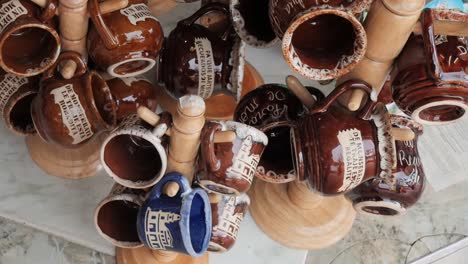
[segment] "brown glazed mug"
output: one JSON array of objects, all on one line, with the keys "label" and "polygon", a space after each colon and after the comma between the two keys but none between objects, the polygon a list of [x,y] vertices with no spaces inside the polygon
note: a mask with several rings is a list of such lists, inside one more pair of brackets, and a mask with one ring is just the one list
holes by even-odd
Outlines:
[{"label": "brown glazed mug", "polygon": [[26,135],[35,133],[35,129],[31,117],[31,110],[30,110],[32,101],[38,93],[38,87],[39,85],[38,78],[34,77],[27,77],[15,76],[0,69],[0,114],[4,119],[7,126],[13,133],[20,135]]},{"label": "brown glazed mug", "polygon": [[113,131],[110,134],[103,143],[101,149],[101,162],[106,172],[113,180],[122,185],[130,188],[139,189],[149,188],[157,183],[165,173],[167,165],[166,140],[165,134],[171,125],[171,116],[167,113],[163,113],[157,125],[153,127],[142,120],[135,114],[128,117]]},{"label": "brown glazed mug", "polygon": [[245,44],[235,35],[231,24],[222,35],[212,31],[205,27],[195,23],[200,17],[214,10],[229,15],[228,6],[218,3],[211,3],[202,7],[190,17],[180,21],[166,40],[159,60],[157,76],[158,81],[164,84],[169,94],[176,98],[189,94],[197,95],[205,99],[218,94],[226,94],[232,96],[237,102],[241,96],[244,67],[244,52]]},{"label": "brown glazed mug", "polygon": [[412,35],[403,50],[396,62],[398,73],[392,85],[392,91],[393,99],[400,109],[419,123],[430,125],[450,123],[461,118],[468,112],[468,37],[463,37],[439,35],[434,35],[434,20],[450,20],[468,23],[468,14],[453,10],[424,9],[421,18],[422,28],[422,36]]},{"label": "brown glazed mug", "polygon": [[211,237],[207,251],[223,253],[231,249],[234,245],[237,239],[238,231],[250,204],[250,198],[246,193],[236,197],[232,196],[215,195],[209,194],[212,214],[212,228]]},{"label": "brown glazed mug", "polygon": [[25,77],[34,76],[42,73],[52,66],[58,58],[60,52],[61,46],[60,38],[56,30],[56,26],[55,13],[58,7],[58,0],[46,0],[46,8],[42,9],[32,2],[27,0],[0,0],[0,66],[6,71],[12,74]]},{"label": "brown glazed mug", "polygon": [[268,138],[268,144],[260,161],[256,174],[259,179],[272,183],[283,183],[292,181],[296,179],[296,174],[294,169],[290,138],[290,130],[300,118],[304,116],[304,109],[300,100],[282,84],[265,84],[255,89],[244,96],[236,108],[234,115],[234,120],[241,123],[257,128],[266,134]]},{"label": "brown glazed mug", "polygon": [[282,46],[283,54],[289,66],[296,72],[307,78],[317,80],[327,80],[334,79],[347,73],[359,63],[365,54],[367,45],[367,36],[364,28],[356,16],[370,6],[372,0],[323,0],[313,1],[269,0],[269,14],[271,23],[276,36],[282,40]]},{"label": "brown glazed mug", "polygon": [[106,81],[109,88],[116,103],[117,110],[116,115],[118,124],[123,121],[126,117],[136,113],[139,106],[144,106],[155,112],[157,107],[156,94],[156,87],[147,79],[141,76],[135,76],[137,77],[118,78],[114,78]]},{"label": "brown glazed mug", "polygon": [[369,98],[365,106],[359,112],[352,112],[337,102],[337,98],[351,89],[363,89],[370,95],[372,89],[368,84],[351,80],[340,85],[324,100],[319,101],[311,108],[309,113],[296,127],[291,130],[295,167],[300,180],[305,180],[311,189],[315,190],[325,195],[336,195],[351,190],[363,182],[377,176],[383,177],[391,174],[391,168],[393,164],[393,143],[391,133],[390,117],[384,104],[377,104]]},{"label": "brown glazed mug", "polygon": [[[60,56],[56,64],[43,74],[40,84],[40,89],[38,94],[32,103],[31,110],[31,114],[34,125],[40,137],[47,142],[55,143],[64,147],[72,148],[80,145],[88,141],[94,136],[100,132],[114,128],[116,124],[116,106],[109,89],[104,79],[97,73],[93,71],[88,71],[84,61],[79,53],[73,52],[64,52]],[[64,79],[59,71],[61,61],[71,60],[75,62],[77,66],[75,74],[71,79]]]},{"label": "brown glazed mug", "polygon": [[412,141],[395,141],[395,158],[396,162],[392,172],[392,178],[382,178],[378,177],[363,183],[348,193],[347,196],[353,203],[355,209],[359,212],[387,216],[400,215],[406,212],[406,210],[417,202],[423,193],[425,185],[425,176],[418,150],[418,138],[423,134],[423,126],[406,117],[393,115],[391,120],[394,127],[411,129],[415,132],[416,136]]},{"label": "brown glazed mug", "polygon": [[[268,138],[264,133],[257,129],[238,122],[228,121],[220,121],[218,122],[208,122],[202,130],[200,152],[200,170],[197,175],[197,181],[200,186],[208,191],[228,195],[239,195],[248,191],[252,183],[259,162],[262,154],[268,143]],[[214,142],[215,133],[221,131],[235,131],[236,137],[233,142],[219,143]]]},{"label": "brown glazed mug", "polygon": [[95,226],[99,234],[105,239],[117,247],[126,248],[133,248],[142,247],[143,245],[138,236],[137,229],[137,219],[138,211],[145,199],[146,193],[144,190],[136,190],[125,187],[115,183],[108,196],[100,202],[95,210],[94,219]]},{"label": "brown glazed mug", "polygon": [[146,3],[146,0],[129,0],[129,4],[126,8],[106,14],[101,14],[98,0],[90,0],[88,3],[88,9],[94,25],[90,28],[88,35],[88,51],[91,58],[98,67],[108,72],[111,76],[118,77],[130,77],[142,74],[150,70],[156,63],[156,59],[161,49],[164,37],[161,25],[157,19],[152,15]]}]

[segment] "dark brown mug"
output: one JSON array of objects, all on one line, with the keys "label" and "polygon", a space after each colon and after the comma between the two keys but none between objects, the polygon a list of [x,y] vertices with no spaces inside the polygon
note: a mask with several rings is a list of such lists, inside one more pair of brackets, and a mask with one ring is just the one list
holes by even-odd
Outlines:
[{"label": "dark brown mug", "polygon": [[[56,63],[52,68],[45,72],[41,79],[39,92],[32,102],[31,110],[31,114],[35,128],[41,138],[47,142],[58,144],[64,147],[72,148],[80,145],[88,141],[94,136],[100,132],[114,128],[116,124],[116,106],[111,93],[104,79],[97,73],[93,71],[88,71],[85,63],[79,53],[73,52],[64,52],[60,56]],[[59,71],[61,61],[71,60],[75,62],[77,66],[74,76],[70,79],[64,79]]]},{"label": "dark brown mug", "polygon": [[129,4],[126,8],[106,14],[101,14],[98,0],[90,0],[88,3],[88,9],[93,23],[88,34],[88,52],[91,58],[98,67],[115,77],[130,77],[142,74],[150,70],[156,63],[156,59],[161,49],[164,37],[161,25],[157,19],[152,15],[146,3],[146,0],[129,0]]},{"label": "dark brown mug", "polygon": [[27,0],[1,0],[0,5],[0,66],[6,71],[12,74],[25,77],[34,76],[42,73],[53,66],[59,55],[61,47],[60,38],[56,30],[55,13],[58,7],[58,0],[46,0],[46,8],[42,9],[32,2]]},{"label": "dark brown mug", "polygon": [[387,216],[400,215],[406,212],[408,208],[415,204],[419,199],[424,191],[425,183],[425,176],[421,160],[418,151],[418,138],[423,134],[423,126],[406,117],[393,115],[391,120],[394,127],[411,129],[415,132],[416,136],[412,141],[403,141],[395,140],[395,158],[396,162],[392,172],[392,177],[388,178],[382,178],[378,177],[363,183],[348,193],[347,196],[353,203],[355,209],[359,212]]},{"label": "dark brown mug", "polygon": [[311,108],[309,113],[297,126],[291,130],[291,139],[296,171],[301,181],[306,181],[309,187],[325,195],[336,195],[349,191],[365,181],[377,176],[383,177],[391,174],[391,168],[393,164],[393,143],[391,133],[390,118],[384,104],[377,104],[369,98],[365,106],[359,112],[352,112],[337,102],[337,98],[351,89],[364,89],[370,97],[372,89],[368,84],[351,80],[340,85],[324,100],[319,101]]},{"label": "dark brown mug", "polygon": [[[200,152],[200,167],[197,176],[197,182],[203,188],[209,191],[227,195],[239,195],[248,191],[251,185],[261,157],[264,150],[268,143],[268,138],[264,133],[257,129],[238,122],[229,121],[221,122],[208,122],[202,130]],[[233,142],[215,143],[214,138],[215,133],[221,131],[235,131],[236,137]]]},{"label": "dark brown mug", "polygon": [[422,29],[422,36],[412,35],[397,60],[396,65],[398,72],[392,84],[392,97],[401,110],[418,122],[422,124],[432,125],[453,122],[463,117],[468,111],[468,37],[463,37],[439,35],[434,35],[434,20],[446,20],[457,21],[468,24],[468,14],[453,10],[424,9],[421,17]]},{"label": "dark brown mug", "polygon": [[351,71],[362,59],[366,51],[367,43],[367,36],[364,28],[356,16],[368,8],[372,0],[339,0],[301,1],[279,0],[269,0],[269,14],[273,29],[277,37],[282,39],[282,46],[283,54],[289,66],[296,72],[307,78],[317,80],[325,80],[334,79]]},{"label": "dark brown mug", "polygon": [[212,3],[204,6],[191,16],[179,22],[166,40],[159,60],[157,76],[158,81],[164,84],[169,94],[176,98],[191,94],[197,95],[205,99],[218,94],[224,94],[231,95],[237,101],[241,97],[244,66],[244,52],[245,44],[235,35],[231,24],[221,35],[195,23],[202,16],[212,11],[219,11],[229,16],[228,6],[218,3]]}]

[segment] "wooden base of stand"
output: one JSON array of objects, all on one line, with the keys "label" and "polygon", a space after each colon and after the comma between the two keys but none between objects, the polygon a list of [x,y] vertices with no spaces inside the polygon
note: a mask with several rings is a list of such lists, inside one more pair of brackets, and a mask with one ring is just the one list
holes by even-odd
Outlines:
[{"label": "wooden base of stand", "polygon": [[182,264],[209,264],[209,257],[208,252],[199,258],[194,258],[186,255],[169,252],[163,252],[167,255],[161,254],[157,251],[153,251],[145,247],[139,247],[141,248],[130,249],[116,248],[116,254],[117,264]]},{"label": "wooden base of stand", "polygon": [[[231,120],[233,116],[236,106],[237,105],[235,101],[231,96],[220,94],[205,100],[206,110],[205,114],[205,118],[209,120]],[[258,72],[253,66],[246,62],[244,73],[242,96],[253,90],[258,87],[264,84],[264,80]],[[177,108],[177,101],[166,92],[162,87],[157,90],[157,95],[158,101],[161,106],[164,110],[168,111],[172,114],[174,114]]]},{"label": "wooden base of stand", "polygon": [[250,212],[256,223],[269,237],[283,245],[290,248],[311,250],[325,248],[332,245],[345,237],[352,227],[356,214],[351,203],[342,196],[332,197],[324,197],[312,192],[303,184],[295,182],[287,184],[272,184],[256,180],[250,192],[251,203]]},{"label": "wooden base of stand", "polygon": [[106,133],[101,133],[89,142],[75,149],[69,149],[63,148],[57,145],[48,143],[44,141],[37,135],[31,135],[26,137],[26,143],[31,159],[45,172],[50,175],[70,179],[81,179],[96,175],[97,172],[101,169],[100,156],[100,150],[102,143],[107,135]]}]

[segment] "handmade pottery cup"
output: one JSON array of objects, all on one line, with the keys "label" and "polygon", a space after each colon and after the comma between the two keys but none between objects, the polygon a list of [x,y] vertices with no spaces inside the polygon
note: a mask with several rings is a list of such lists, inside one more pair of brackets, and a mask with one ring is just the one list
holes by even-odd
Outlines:
[{"label": "handmade pottery cup", "polygon": [[325,80],[334,79],[347,73],[359,63],[365,54],[367,45],[367,36],[364,28],[356,16],[368,8],[373,0],[337,0],[331,1],[325,0],[311,1],[269,0],[269,14],[272,26],[276,36],[282,40],[282,46],[283,54],[289,66],[296,72],[307,78],[317,80]]},{"label": "handmade pottery cup", "polygon": [[388,178],[382,178],[378,177],[363,183],[348,193],[347,196],[353,203],[354,207],[358,212],[388,216],[399,215],[405,213],[407,209],[416,203],[422,195],[425,185],[425,177],[423,168],[418,151],[418,137],[422,135],[423,131],[423,126],[406,117],[393,115],[391,120],[394,127],[413,129],[417,137],[410,141],[401,141],[395,140],[395,156],[396,164],[392,171],[392,177]]},{"label": "handmade pottery cup", "polygon": [[236,197],[216,194],[215,196],[209,193],[212,213],[212,229],[211,238],[209,244],[208,251],[222,253],[231,249],[235,244],[240,226],[250,204],[250,198],[246,193]]},{"label": "handmade pottery cup", "polygon": [[58,0],[46,0],[46,6],[43,10],[38,6],[30,1],[26,0],[0,0],[0,66],[6,71],[12,74],[25,77],[34,76],[42,73],[52,66],[59,56],[61,45],[60,38],[56,30],[56,24],[54,18],[58,5]]},{"label": "handmade pottery cup", "polygon": [[116,114],[117,122],[118,124],[130,115],[135,114],[140,106],[144,106],[155,112],[157,107],[156,94],[156,87],[147,79],[141,76],[135,76],[137,77],[118,78],[114,78],[106,81],[109,88],[116,103],[117,109]]},{"label": "handmade pottery cup", "polygon": [[[34,125],[40,137],[47,142],[54,143],[70,148],[76,147],[88,141],[95,135],[103,131],[113,129],[116,124],[116,106],[109,89],[104,79],[98,73],[88,70],[80,54],[73,52],[66,52],[61,54],[55,65],[43,74],[38,95],[34,99],[31,106],[31,114]],[[59,71],[60,62],[70,60],[76,62],[77,68],[74,76],[70,79],[64,79]]]},{"label": "handmade pottery cup", "polygon": [[118,128],[111,132],[102,145],[101,152],[101,161],[106,172],[118,183],[124,186],[137,189],[141,189],[150,187],[157,183],[165,173],[167,165],[167,156],[165,146],[165,134],[171,125],[171,116],[167,113],[163,113],[157,125],[153,127],[138,118],[136,114],[130,116],[125,119]]},{"label": "handmade pottery cup", "polygon": [[[173,251],[196,257],[200,257],[206,252],[211,235],[211,229],[212,223],[210,203],[206,192],[201,189],[197,188],[192,189],[187,179],[179,173],[169,173],[162,178],[161,181],[154,186],[140,210],[138,214],[138,223],[137,228],[140,239],[149,249]],[[164,188],[168,183],[177,183],[181,189],[174,197],[170,197],[163,192]]]},{"label": "handmade pottery cup", "polygon": [[35,129],[31,117],[31,110],[30,110],[32,101],[37,94],[39,86],[38,78],[34,77],[23,77],[14,75],[1,70],[0,71],[0,116],[3,116],[6,124],[9,129],[16,134],[21,135],[26,135],[35,133]]},{"label": "handmade pottery cup", "polygon": [[228,6],[217,3],[212,3],[204,6],[188,18],[180,21],[175,29],[170,34],[165,43],[159,60],[157,76],[158,81],[164,84],[169,94],[176,98],[189,94],[197,95],[205,99],[218,94],[225,94],[230,95],[238,101],[241,96],[244,67],[244,43],[235,35],[231,24],[222,35],[212,31],[207,28],[195,23],[201,17],[209,12],[216,11],[229,15]]},{"label": "handmade pottery cup", "polygon": [[290,139],[290,130],[304,114],[304,109],[300,100],[291,93],[284,85],[278,84],[265,84],[252,91],[245,95],[236,108],[234,115],[234,120],[241,123],[257,128],[266,134],[268,138],[268,144],[260,160],[255,176],[262,180],[273,183],[283,183],[292,181],[296,179],[296,174],[294,170]]},{"label": "handmade pottery cup", "polygon": [[291,130],[291,139],[296,171],[301,181],[306,181],[310,188],[325,195],[336,195],[351,190],[363,182],[377,176],[385,176],[391,174],[391,168],[393,164],[393,143],[391,135],[391,129],[390,118],[384,104],[376,104],[369,98],[365,106],[357,112],[352,112],[337,102],[337,98],[351,89],[362,89],[370,95],[372,89],[368,84],[351,80],[340,85],[324,100],[319,101],[311,108],[309,113],[297,126]]},{"label": "handmade pottery cup", "polygon": [[[264,133],[257,129],[238,122],[228,121],[224,122],[221,121],[217,122],[208,122],[203,129],[201,137],[200,154],[200,170],[197,174],[197,182],[203,188],[209,191],[227,195],[239,195],[248,191],[252,183],[261,156],[268,143],[268,138]],[[219,143],[214,142],[215,133],[221,131],[235,131],[236,137],[233,142]]]},{"label": "handmade pottery cup", "polygon": [[127,188],[118,184],[114,184],[108,196],[100,202],[95,210],[94,219],[95,226],[99,234],[105,239],[117,247],[126,248],[131,248],[142,247],[143,245],[138,236],[137,227],[137,219],[138,211],[142,204],[145,198],[146,192],[142,190],[138,190]]},{"label": "handmade pottery cup", "polygon": [[164,37],[161,25],[157,19],[152,15],[146,3],[146,0],[129,0],[129,4],[126,8],[106,14],[101,14],[98,0],[90,0],[88,3],[88,9],[94,25],[90,29],[88,36],[88,51],[91,58],[98,67],[115,77],[130,77],[142,74],[150,70],[156,63],[156,59],[161,49]]},{"label": "handmade pottery cup", "polygon": [[444,20],[464,22],[468,24],[468,14],[452,10],[425,9],[421,15],[422,31],[422,36],[412,35],[397,60],[396,65],[398,72],[392,86],[392,93],[394,101],[402,111],[421,124],[431,125],[444,124],[461,119],[468,111],[468,37],[463,37],[439,35],[434,35],[434,20]]}]

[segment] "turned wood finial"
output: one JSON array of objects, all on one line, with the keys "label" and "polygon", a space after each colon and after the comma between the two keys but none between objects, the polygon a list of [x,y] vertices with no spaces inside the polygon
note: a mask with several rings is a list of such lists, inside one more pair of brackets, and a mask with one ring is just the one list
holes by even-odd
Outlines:
[{"label": "turned wood finial", "polygon": [[300,100],[308,109],[312,108],[315,103],[316,103],[316,99],[309,93],[307,89],[295,76],[290,75],[286,77],[286,83],[288,87]]}]

